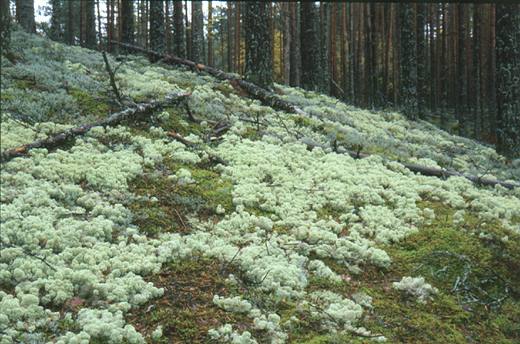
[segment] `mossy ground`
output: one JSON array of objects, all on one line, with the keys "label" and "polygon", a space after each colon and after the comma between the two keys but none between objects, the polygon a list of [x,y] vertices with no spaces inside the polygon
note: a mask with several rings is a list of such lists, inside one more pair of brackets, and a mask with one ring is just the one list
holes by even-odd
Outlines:
[{"label": "mossy ground", "polygon": [[[366,309],[361,324],[375,334],[384,335],[390,342],[417,343],[514,343],[520,341],[520,303],[517,287],[520,283],[520,237],[506,231],[497,224],[489,224],[484,228],[476,215],[467,211],[464,224],[453,226],[453,210],[439,202],[423,201],[418,206],[433,209],[437,219],[399,243],[380,247],[392,257],[392,265],[387,269],[364,266],[361,274],[352,274],[345,265],[332,260],[323,261],[343,278],[343,282],[332,284],[328,281],[312,277],[308,287],[309,291],[327,289],[348,297],[361,290],[373,298],[373,309]],[[164,340],[171,342],[207,342],[207,330],[228,322],[246,325],[248,320],[218,309],[212,302],[212,294],[225,295],[225,283],[215,262],[195,261],[182,262],[167,266],[161,274],[150,279],[159,286],[170,284],[174,285],[161,299],[151,301],[147,306],[135,311],[131,321],[139,330],[148,335],[160,324],[165,330]],[[132,189],[136,194],[154,196],[159,202],[140,201],[130,206],[135,215],[136,222],[143,231],[152,236],[165,231],[188,232],[187,218],[190,214],[206,220],[212,218],[217,222],[219,217],[214,211],[219,203],[228,211],[232,210],[232,183],[222,178],[209,164],[190,165],[182,164],[166,159],[158,172],[147,174],[132,183]],[[289,341],[295,343],[367,343],[373,340],[355,334],[331,335],[321,329],[318,322],[310,318],[292,303],[276,305],[283,321],[297,314],[301,322],[290,331]],[[392,288],[392,283],[398,281],[404,276],[421,276],[440,291],[427,305],[416,302]],[[169,122],[162,127],[166,130],[173,130],[183,135],[202,132],[200,126],[187,120],[183,108],[171,108]],[[178,186],[166,177],[181,168],[189,169],[196,184]],[[339,219],[338,210],[325,207],[319,210],[319,217]],[[247,209],[257,215],[269,215],[258,209]],[[175,286],[176,280],[185,282],[181,290]],[[186,300],[192,300],[194,306],[190,307]],[[251,130],[250,135],[256,137],[256,130]],[[500,240],[507,234],[509,241]],[[185,295],[187,289],[191,294]]]},{"label": "mossy ground", "polygon": [[190,258],[190,259],[172,263],[165,266],[158,275],[151,276],[149,280],[159,287],[164,288],[164,294],[161,298],[150,301],[142,307],[131,312],[127,317],[130,323],[151,342],[151,333],[160,325],[163,329],[163,336],[157,343],[195,343],[208,342],[207,334],[209,329],[216,328],[227,323],[233,323],[235,328],[242,331],[251,326],[251,318],[224,311],[212,303],[214,294],[228,296],[232,289],[226,282],[223,267],[219,262],[202,258]]},{"label": "mossy ground", "polygon": [[[373,298],[373,308],[367,310],[360,325],[370,329],[373,334],[383,334],[391,343],[518,343],[520,339],[520,295],[517,290],[520,283],[519,265],[520,236],[506,231],[496,224],[487,227],[485,237],[477,235],[483,230],[477,226],[481,222],[471,212],[467,212],[464,225],[454,226],[452,220],[454,210],[438,202],[422,202],[420,206],[435,209],[436,220],[399,243],[381,247],[392,257],[392,264],[388,270],[366,267],[361,274],[351,274],[345,266],[332,261],[326,261],[327,265],[342,277],[347,283],[332,284],[328,281],[315,278],[311,279],[308,288],[313,291],[326,288],[348,297],[361,290]],[[392,288],[392,283],[400,280],[402,276],[420,276],[439,289],[439,294],[426,304],[421,304]],[[291,340],[296,343],[370,343],[370,339],[348,334],[343,336],[327,335],[312,327],[313,323],[306,323]],[[504,242],[499,239],[508,234],[509,239]],[[323,212],[329,215],[334,214],[332,210]]]}]

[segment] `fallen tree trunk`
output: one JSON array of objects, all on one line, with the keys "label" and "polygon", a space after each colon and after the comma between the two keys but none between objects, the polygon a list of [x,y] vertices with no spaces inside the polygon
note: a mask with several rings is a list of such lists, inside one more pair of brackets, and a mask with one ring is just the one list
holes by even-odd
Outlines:
[{"label": "fallen tree trunk", "polygon": [[[199,63],[171,55],[162,54],[137,46],[119,42],[114,43],[131,50],[147,54],[155,59],[160,59],[166,63],[184,65],[189,67],[197,71],[203,71],[221,80],[229,80],[232,84],[237,85],[246,91],[252,96],[260,100],[266,105],[270,106],[276,109],[292,113],[308,116],[306,112],[293,104],[282,99],[274,93],[269,91],[243,79],[235,74],[227,73],[221,70]],[[439,169],[408,163],[401,163],[407,168],[414,172],[429,176],[443,177],[454,176],[458,176],[463,177],[475,183],[482,185],[495,186],[497,184],[509,189],[520,187],[520,183],[512,183],[465,174],[451,170]],[[356,158],[363,158],[370,155],[357,152],[347,153]]]},{"label": "fallen tree trunk", "polygon": [[137,46],[115,41],[113,43],[134,51],[144,53],[157,60],[161,60],[166,63],[171,64],[176,64],[188,66],[194,70],[205,72],[220,80],[229,80],[234,86],[238,86],[244,90],[253,97],[261,101],[266,105],[277,109],[291,113],[295,113],[303,115],[307,115],[303,110],[291,103],[282,99],[274,93],[267,90],[243,79],[239,75],[228,73],[210,66],[202,64],[189,60],[166,54],[161,54],[154,51],[142,48]]},{"label": "fallen tree trunk", "polygon": [[84,135],[91,129],[94,127],[103,126],[113,126],[148,111],[154,110],[168,104],[179,101],[189,96],[191,93],[175,93],[166,96],[165,100],[161,101],[154,100],[148,103],[142,103],[135,106],[113,114],[104,120],[71,128],[48,137],[44,139],[37,140],[31,143],[26,144],[10,149],[6,150],[1,153],[1,163],[7,162],[14,158],[26,155],[31,149],[38,148],[54,148],[60,145],[74,137]]},{"label": "fallen tree trunk", "polygon": [[[429,167],[426,166],[398,161],[401,164],[406,168],[413,172],[428,176],[433,176],[442,178],[446,178],[452,176],[463,177],[479,185],[491,186],[500,185],[508,189],[520,188],[520,183],[512,182],[507,182],[499,180],[486,178],[462,173],[456,171],[439,168]],[[304,138],[301,141],[310,149],[319,147],[324,149],[329,147]],[[348,150],[343,153],[349,155],[355,159],[362,159],[372,156],[369,154],[359,152],[349,151]]]}]

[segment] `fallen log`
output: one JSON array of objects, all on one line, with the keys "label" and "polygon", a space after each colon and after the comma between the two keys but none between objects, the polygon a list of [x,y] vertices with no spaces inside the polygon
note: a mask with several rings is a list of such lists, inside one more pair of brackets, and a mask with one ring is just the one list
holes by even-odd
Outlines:
[{"label": "fallen log", "polygon": [[116,125],[124,121],[149,111],[157,109],[171,103],[177,102],[191,95],[190,93],[173,93],[166,96],[163,101],[154,100],[147,103],[142,103],[113,114],[107,118],[93,123],[81,125],[77,127],[74,127],[43,139],[37,140],[31,143],[25,144],[2,152],[0,161],[3,163],[9,161],[14,158],[26,155],[31,149],[38,148],[54,148],[66,142],[72,138],[86,134],[89,130],[95,127],[103,126],[103,127]]},{"label": "fallen log", "polygon": [[137,46],[115,41],[112,42],[129,50],[144,53],[155,60],[160,60],[169,64],[177,64],[187,66],[198,72],[205,72],[220,80],[229,80],[234,86],[238,86],[246,91],[251,96],[259,100],[266,105],[282,111],[303,115],[307,115],[302,109],[291,103],[282,99],[272,92],[243,79],[236,74],[227,73],[223,71],[210,66],[198,63],[172,55],[167,54],[163,54]]},{"label": "fallen log", "polygon": [[[433,176],[442,178],[446,178],[452,176],[463,177],[478,185],[491,186],[500,185],[505,188],[509,189],[520,188],[520,183],[514,182],[506,182],[504,181],[466,174],[451,170],[439,168],[429,167],[412,163],[397,161],[398,162],[411,171],[417,173],[427,176]],[[306,138],[304,138],[300,141],[305,144],[309,150],[318,147],[324,149],[329,147],[318,143]],[[362,159],[371,156],[370,154],[346,150],[340,153],[351,155],[350,156],[355,159]],[[338,154],[339,152],[335,149]]]}]

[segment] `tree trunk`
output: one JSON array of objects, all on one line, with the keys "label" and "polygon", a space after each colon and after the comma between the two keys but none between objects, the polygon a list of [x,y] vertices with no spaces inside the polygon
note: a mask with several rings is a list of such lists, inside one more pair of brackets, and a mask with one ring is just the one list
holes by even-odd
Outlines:
[{"label": "tree trunk", "polygon": [[232,3],[231,1],[227,1],[227,16],[226,20],[227,26],[227,69],[228,72],[233,72],[233,52],[232,29],[233,25],[232,24]]},{"label": "tree trunk", "polygon": [[317,24],[318,20],[318,14],[314,2],[300,2],[301,12],[301,29],[300,33],[301,59],[301,86],[308,90],[318,90],[320,78],[320,59]]},{"label": "tree trunk", "polygon": [[134,32],[134,4],[132,0],[121,0],[121,11],[119,15],[119,19],[121,23],[121,28],[122,33],[121,40],[122,42],[130,44],[134,44],[135,39]]},{"label": "tree trunk", "polygon": [[267,2],[247,2],[245,5],[245,18],[244,22],[245,26],[246,58],[246,63],[245,74],[247,79],[253,83],[265,88],[270,88],[272,84],[272,60],[271,51],[272,37],[269,28],[269,7]]},{"label": "tree trunk", "polygon": [[213,66],[214,66],[214,62],[213,43],[213,27],[212,4],[212,0],[208,1],[208,16],[207,37],[207,47],[208,65]]},{"label": "tree trunk", "polygon": [[300,61],[299,46],[298,17],[298,6],[299,6],[297,2],[289,2],[290,12],[290,29],[291,33],[290,34],[291,38],[289,51],[290,57],[290,68],[289,85],[297,88],[300,84]]},{"label": "tree trunk", "polygon": [[11,17],[10,13],[9,0],[0,0],[0,50],[2,53],[6,53],[10,51],[11,31]]},{"label": "tree trunk", "polygon": [[496,63],[497,89],[496,93],[497,97],[497,151],[507,157],[513,159],[520,158],[520,42],[520,7],[516,4],[496,4]]},{"label": "tree trunk", "polygon": [[188,15],[188,7],[187,5],[188,1],[184,1],[184,20],[186,28],[185,27],[186,39],[186,56],[191,59],[192,54],[192,50],[191,29],[191,23],[189,22]]},{"label": "tree trunk", "polygon": [[174,41],[173,50],[174,54],[182,58],[186,58],[186,43],[185,38],[186,38],[183,10],[183,5],[182,1],[174,1],[174,19],[173,17],[174,25]]},{"label": "tree trunk", "polygon": [[413,5],[409,3],[399,3],[400,31],[400,91],[402,108],[405,115],[410,119],[415,120],[417,117],[417,63],[416,40],[416,33],[414,29],[415,25],[414,20]]},{"label": "tree trunk", "polygon": [[24,30],[30,33],[36,33],[36,29],[34,11],[34,0],[16,0],[16,17],[17,21]]},{"label": "tree trunk", "polygon": [[466,56],[465,51],[465,40],[466,36],[465,31],[465,5],[459,3],[457,12],[458,16],[457,21],[458,26],[457,47],[457,90],[456,109],[458,122],[458,131],[459,135],[464,136],[466,132],[467,98],[467,87],[465,75],[465,60]]},{"label": "tree trunk", "polygon": [[[417,3],[416,24],[417,55],[417,104],[418,117],[424,118],[427,94],[426,73],[426,60],[427,62],[426,48],[425,31],[426,3]],[[431,79],[428,82],[433,83]]]},{"label": "tree trunk", "polygon": [[[240,64],[241,56],[241,38],[240,40],[241,34],[240,22],[241,16],[241,2],[235,2],[234,29],[234,71],[239,74],[241,74],[241,68]],[[268,31],[271,32],[269,28],[268,26]],[[269,16],[267,13],[267,19]]]},{"label": "tree trunk", "polygon": [[203,45],[204,41],[203,26],[203,21],[202,2],[196,1],[192,1],[191,4],[192,15],[191,26],[191,34],[192,44],[191,42],[192,50],[191,54],[193,60],[198,61],[204,60],[203,55]]},{"label": "tree trunk", "polygon": [[289,85],[290,83],[291,61],[291,52],[290,50],[293,39],[291,29],[291,4],[288,2],[284,2],[282,8],[283,12],[283,64],[284,68],[283,75],[284,84]]},{"label": "tree trunk", "polygon": [[150,2],[150,31],[149,29],[150,37],[150,46],[152,50],[163,53],[165,48],[164,21],[164,14],[163,10],[164,8],[162,0],[156,0]]}]

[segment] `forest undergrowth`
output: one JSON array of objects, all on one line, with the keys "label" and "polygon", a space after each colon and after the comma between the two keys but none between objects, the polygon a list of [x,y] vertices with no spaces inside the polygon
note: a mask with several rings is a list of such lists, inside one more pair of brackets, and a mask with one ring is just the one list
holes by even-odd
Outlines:
[{"label": "forest undergrowth", "polygon": [[[16,31],[12,40],[12,59],[1,58],[2,151],[83,123],[90,123],[135,103],[164,98],[170,92],[190,92],[187,100],[111,129],[99,127],[55,150],[33,149],[28,155],[1,164],[0,343],[32,342],[81,343],[286,343],[361,343],[377,341],[420,343],[516,343],[520,338],[520,190],[478,186],[461,177],[440,178],[417,175],[407,169],[399,162],[411,162],[510,181],[520,181],[520,162],[506,160],[485,144],[449,134],[424,121],[411,122],[399,113],[363,110],[313,92],[275,85],[280,96],[304,109],[309,117],[279,112],[246,97],[228,83],[181,68],[149,63],[143,56],[109,57],[124,104],[114,101],[101,53],[61,44]],[[344,153],[353,150],[373,155],[359,161]],[[310,141],[324,148],[308,149]]]}]

